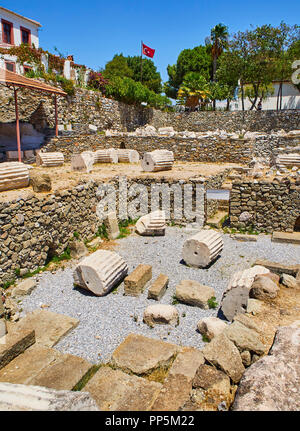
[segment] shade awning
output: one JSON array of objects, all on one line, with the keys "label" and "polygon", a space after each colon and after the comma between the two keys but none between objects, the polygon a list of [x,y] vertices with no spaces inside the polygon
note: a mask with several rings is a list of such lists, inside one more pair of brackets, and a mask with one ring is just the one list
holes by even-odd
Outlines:
[{"label": "shade awning", "polygon": [[29,78],[23,76],[7,70],[0,67],[0,83],[8,86],[21,87],[30,88],[36,90],[63,96],[67,96],[67,93],[58,88],[51,86],[39,81]]}]

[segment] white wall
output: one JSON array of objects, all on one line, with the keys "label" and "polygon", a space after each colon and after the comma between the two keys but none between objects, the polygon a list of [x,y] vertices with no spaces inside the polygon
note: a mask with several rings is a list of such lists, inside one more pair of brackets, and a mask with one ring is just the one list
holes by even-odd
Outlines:
[{"label": "white wall", "polygon": [[[34,44],[37,49],[39,46],[39,42],[38,25],[36,25],[30,21],[18,17],[12,13],[6,12],[0,8],[0,24],[2,19],[10,22],[13,24],[14,40],[14,45],[19,46],[21,43],[21,34],[20,27],[23,27],[31,31],[31,44]],[[11,45],[3,44],[2,31],[2,24],[0,27],[0,47],[8,47]]]}]

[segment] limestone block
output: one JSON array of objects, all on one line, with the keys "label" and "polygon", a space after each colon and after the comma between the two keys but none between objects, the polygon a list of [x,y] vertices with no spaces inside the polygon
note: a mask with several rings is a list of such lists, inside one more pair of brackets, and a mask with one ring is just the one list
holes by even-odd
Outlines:
[{"label": "limestone block", "polygon": [[199,321],[197,327],[200,333],[205,336],[210,340],[221,333],[226,329],[227,325],[224,321],[215,317],[206,317]]},{"label": "limestone block", "polygon": [[92,169],[94,162],[94,157],[92,152],[84,152],[86,153],[77,154],[73,154],[71,158],[71,169],[74,171],[79,171],[87,173],[90,173]]},{"label": "limestone block", "polygon": [[248,301],[249,297],[249,293],[253,283],[255,277],[260,274],[266,274],[270,272],[269,270],[262,266],[256,265],[251,268],[234,273],[228,285],[226,290],[223,295],[223,298],[221,304],[221,309],[225,317],[230,321],[232,321],[235,315],[240,313],[244,313],[247,306]]},{"label": "limestone block", "polygon": [[173,166],[174,162],[174,155],[172,151],[166,150],[153,150],[155,151],[145,153],[141,162],[142,167],[143,171],[148,172],[154,172],[166,170],[171,170]]},{"label": "limestone block", "polygon": [[35,343],[35,330],[24,330],[14,327],[7,335],[6,335],[0,339],[0,370],[4,367],[15,358],[22,353],[33,344]]},{"label": "limestone block", "polygon": [[149,236],[163,236],[165,233],[166,221],[165,216],[165,212],[161,210],[158,210],[141,217],[136,224],[136,230],[140,235]]},{"label": "limestone block", "polygon": [[159,301],[165,293],[168,286],[169,281],[169,277],[161,273],[151,286],[148,292],[148,299],[153,299]]},{"label": "limestone block", "polygon": [[17,162],[5,162],[0,164],[0,192],[2,191],[16,189],[26,187],[28,187],[29,183],[29,169],[25,164]]},{"label": "limestone block", "polygon": [[88,251],[83,241],[79,241],[73,240],[74,241],[70,241],[69,246],[70,252],[70,256],[74,259],[79,259],[83,257],[88,255]]},{"label": "limestone block", "polygon": [[[298,282],[296,278],[290,275],[286,274],[282,274],[281,281],[281,282],[285,287],[292,288],[297,288],[299,285],[300,287],[300,282]],[[260,299],[259,297],[258,299]]]},{"label": "limestone block", "polygon": [[156,324],[160,324],[177,325],[179,322],[179,314],[177,310],[174,306],[165,304],[157,304],[148,306],[144,312],[143,319],[144,323],[151,327],[155,326]]},{"label": "limestone block", "polygon": [[201,230],[200,232],[185,241],[182,252],[183,258],[187,265],[194,267],[198,267],[203,268],[209,265],[212,261],[216,259],[221,252],[223,248],[223,241],[221,236],[218,232],[211,230]]},{"label": "limestone block", "polygon": [[117,216],[115,212],[109,212],[104,220],[104,223],[106,227],[108,236],[108,238],[112,240],[118,238],[118,237],[120,234],[120,233]]},{"label": "limestone block", "polygon": [[234,321],[232,324],[228,325],[224,332],[224,333],[236,346],[241,353],[245,350],[256,353],[256,354],[261,355],[265,352],[266,347],[260,340],[256,331],[245,326],[238,321]]},{"label": "limestone block", "polygon": [[13,289],[12,294],[14,296],[18,296],[18,295],[22,296],[26,295],[30,295],[31,293],[35,288],[37,284],[36,280],[34,278],[30,278],[28,279],[23,281],[17,284],[17,286]]},{"label": "limestone block", "polygon": [[92,292],[98,296],[103,296],[110,292],[114,287],[126,277],[128,270],[128,266],[121,256],[114,252],[106,250],[99,250],[87,257],[78,264],[74,271],[73,275],[75,284]]},{"label": "limestone block", "polygon": [[140,158],[139,155],[139,154],[136,150],[130,149],[118,149],[117,152],[119,162],[136,163],[138,163]]},{"label": "limestone block", "polygon": [[30,184],[32,187],[34,192],[44,192],[51,191],[52,187],[51,180],[50,176],[47,174],[42,174],[39,172],[34,172],[36,173],[31,172],[30,175]]},{"label": "limestone block", "polygon": [[[8,161],[16,161],[20,158],[19,157],[18,151],[6,151],[6,157]],[[21,151],[21,157],[23,160],[23,155],[24,155],[23,151]]]},{"label": "limestone block", "polygon": [[275,282],[271,279],[270,278],[263,275],[261,276],[256,276],[250,290],[249,295],[252,299],[253,298],[260,300],[267,300],[275,298],[278,294],[279,292],[279,288]]},{"label": "limestone block", "polygon": [[286,154],[281,154],[277,156],[276,160],[276,164],[277,166],[292,167],[297,166],[295,167],[300,167],[300,154],[298,153],[290,153]]},{"label": "limestone block", "polygon": [[176,287],[176,291],[175,295],[178,300],[189,305],[196,306],[205,309],[209,308],[208,304],[208,300],[215,296],[215,292],[213,288],[201,284],[194,280],[182,280]]},{"label": "limestone block", "polygon": [[31,386],[6,383],[0,383],[0,411],[97,411],[99,410],[93,398],[87,392],[59,391],[37,386]]},{"label": "limestone block", "polygon": [[125,295],[130,296],[139,296],[142,292],[146,284],[152,277],[152,268],[150,265],[146,265],[140,264],[134,271],[125,278],[124,283],[124,291]]},{"label": "limestone block", "polygon": [[36,156],[36,162],[37,166],[51,167],[62,166],[64,163],[64,157],[63,153],[59,152],[39,152]]},{"label": "limestone block", "polygon": [[114,164],[118,163],[118,154],[116,150],[112,148],[113,149],[105,149],[97,150],[94,154],[95,163],[114,163]]}]

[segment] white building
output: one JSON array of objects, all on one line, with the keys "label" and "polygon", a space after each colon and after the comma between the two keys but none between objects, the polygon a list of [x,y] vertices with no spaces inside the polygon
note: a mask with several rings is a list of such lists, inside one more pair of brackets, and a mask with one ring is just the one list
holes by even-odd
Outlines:
[{"label": "white building", "polygon": [[[38,31],[41,26],[41,24],[33,20],[0,6],[0,48],[4,48],[8,49],[22,44],[27,44],[36,48],[39,48],[39,35]],[[24,64],[24,67],[18,64],[17,59],[15,56],[0,54],[0,67],[18,73],[23,73],[31,69],[30,64]]]}]

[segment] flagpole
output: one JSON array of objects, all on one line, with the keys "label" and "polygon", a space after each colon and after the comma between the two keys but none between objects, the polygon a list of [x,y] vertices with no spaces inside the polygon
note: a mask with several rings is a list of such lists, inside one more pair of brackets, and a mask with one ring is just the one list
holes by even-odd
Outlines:
[{"label": "flagpole", "polygon": [[143,58],[143,41],[141,41],[141,82],[142,84],[143,69],[143,62],[142,64]]}]

